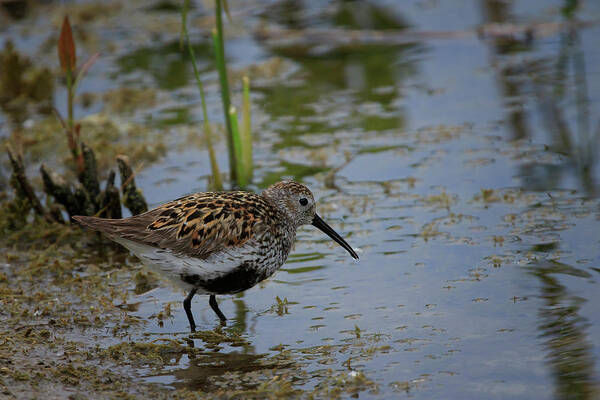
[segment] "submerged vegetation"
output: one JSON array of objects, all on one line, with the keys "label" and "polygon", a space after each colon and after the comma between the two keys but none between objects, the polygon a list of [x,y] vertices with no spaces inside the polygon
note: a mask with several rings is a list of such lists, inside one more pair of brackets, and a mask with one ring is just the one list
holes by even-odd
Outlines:
[{"label": "submerged vegetation", "polygon": [[27,57],[21,55],[9,39],[4,43],[4,48],[0,55],[0,107],[5,114],[10,117],[10,121],[17,125],[23,123],[31,112],[35,110],[45,114],[51,113],[54,88],[54,82],[52,74],[48,68],[38,67]]}]

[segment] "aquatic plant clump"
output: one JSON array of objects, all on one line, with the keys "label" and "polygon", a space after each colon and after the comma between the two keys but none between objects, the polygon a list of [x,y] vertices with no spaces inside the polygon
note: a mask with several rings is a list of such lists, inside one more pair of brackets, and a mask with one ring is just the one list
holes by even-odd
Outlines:
[{"label": "aquatic plant clump", "polygon": [[[133,214],[144,212],[148,208],[142,194],[135,186],[134,174],[127,156],[117,157],[122,184],[120,190],[115,185],[115,173],[110,171],[103,191],[100,186],[98,169],[95,151],[82,140],[82,123],[74,121],[73,108],[75,91],[88,70],[98,57],[98,53],[94,54],[77,70],[76,48],[69,20],[65,15],[58,41],[57,48],[61,69],[64,74],[67,87],[67,105],[68,115],[66,120],[54,109],[56,117],[59,121],[65,134],[72,157],[72,163],[66,165],[68,169],[73,169],[78,182],[71,183],[43,163],[40,168],[44,192],[55,202],[48,204],[43,204],[26,174],[26,168],[21,151],[24,126],[17,128],[16,144],[20,146],[15,151],[9,143],[6,149],[12,170],[11,183],[15,193],[14,198],[4,205],[4,209],[17,212],[8,222],[2,225],[3,230],[17,229],[29,222],[27,216],[31,210],[46,221],[64,223],[63,212],[68,215],[68,221],[74,215],[99,215],[111,218],[120,218],[122,214],[120,197],[123,193],[125,206],[129,208]],[[36,83],[35,79],[30,83],[11,73],[29,67],[29,62],[20,58],[8,42],[5,52],[0,61],[5,68],[0,80],[4,87],[8,88],[8,95],[16,98],[28,98],[33,101],[45,99],[27,88]],[[13,106],[2,97],[0,103],[9,109]],[[53,86],[40,86],[51,96]],[[22,118],[17,117],[14,121],[19,122]]]}]

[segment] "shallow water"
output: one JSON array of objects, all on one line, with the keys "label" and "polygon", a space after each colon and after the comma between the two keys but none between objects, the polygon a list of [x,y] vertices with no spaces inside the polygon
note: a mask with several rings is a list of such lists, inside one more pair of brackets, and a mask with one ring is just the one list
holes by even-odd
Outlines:
[{"label": "shallow water", "polygon": [[[276,2],[268,6],[231,4],[234,19],[245,21],[226,43],[234,71],[272,62],[276,72],[252,79],[256,169],[255,190],[283,178],[301,179],[314,191],[321,215],[359,251],[359,263],[311,226],[301,229],[291,258],[273,278],[238,296],[220,296],[220,308],[230,319],[225,331],[240,334],[245,344],[221,345],[216,353],[203,339],[192,339],[195,348],[207,348],[203,355],[174,357],[164,365],[136,370],[144,382],[210,392],[230,381],[242,388],[252,387],[274,372],[304,391],[324,385],[346,387],[363,374],[370,383],[359,383],[344,395],[356,392],[363,398],[594,398],[600,395],[599,253],[600,215],[598,154],[600,89],[600,7],[588,1],[575,14],[575,20],[594,22],[577,28],[546,29],[550,23],[567,21],[562,2],[515,4],[493,1],[445,3],[413,1],[398,7],[392,2]],[[136,180],[152,205],[206,188],[210,165],[204,148],[187,144],[187,127],[201,119],[189,61],[178,53],[176,30],[156,33],[157,40],[140,39],[143,17],[122,28],[118,39],[114,29],[125,16],[113,16],[105,30],[100,23],[94,30],[100,37],[113,40],[116,47],[91,73],[83,91],[95,91],[123,85],[155,87],[161,100],[152,108],[126,117],[166,131],[170,148],[165,158],[142,169]],[[127,333],[136,341],[187,338],[188,323],[180,304],[183,295],[164,284],[154,290],[129,296],[128,303],[140,303],[132,313],[148,323]],[[448,32],[444,35],[416,35],[393,42],[339,45],[339,34],[330,30],[315,43],[278,42],[249,35],[260,21],[267,26],[294,29],[389,29],[398,32]],[[207,86],[212,121],[221,121],[220,102],[207,42],[197,42]],[[513,38],[478,36],[476,28],[489,23],[536,24],[532,36],[517,32]],[[197,296],[192,306],[199,329],[211,330],[218,324],[204,297]],[[172,316],[160,324],[156,314],[172,301]],[[218,143],[219,164],[226,168],[225,143]],[[114,344],[114,338],[98,333],[100,347]],[[22,42],[35,49],[36,41],[29,37]],[[20,33],[13,26],[3,36]]]}]

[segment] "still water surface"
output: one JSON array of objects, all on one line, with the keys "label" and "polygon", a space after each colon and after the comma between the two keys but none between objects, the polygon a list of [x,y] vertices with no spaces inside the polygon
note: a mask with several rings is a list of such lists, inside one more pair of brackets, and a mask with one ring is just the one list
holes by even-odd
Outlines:
[{"label": "still water surface", "polygon": [[[285,350],[291,364],[284,372],[299,389],[310,389],[321,383],[327,368],[349,380],[359,371],[376,384],[360,389],[360,398],[433,398],[590,399],[599,397],[600,327],[600,216],[598,156],[600,93],[600,8],[592,1],[570,11],[571,2],[499,2],[495,1],[419,2],[374,1],[370,2],[272,1],[267,5],[232,5],[234,19],[245,21],[226,43],[232,70],[251,70],[252,65],[271,65],[273,73],[253,76],[253,107],[256,138],[256,191],[284,177],[303,181],[314,191],[320,214],[358,250],[361,260],[356,262],[312,226],[301,229],[291,258],[273,278],[238,296],[220,297],[220,307],[230,320],[226,330],[240,333],[247,343],[241,347],[222,346],[219,352],[193,359],[184,356],[170,361],[167,367],[139,370],[144,380],[172,387],[215,391],[228,375],[251,387],[251,373],[268,369],[266,361]],[[176,34],[165,34],[155,41],[136,40],[133,48],[118,47],[104,62],[109,68],[91,74],[85,90],[102,90],[111,85],[150,86],[163,96],[157,106],[130,117],[170,132],[170,150],[164,159],[143,169],[137,179],[152,206],[207,187],[210,166],[204,148],[186,145],[185,128],[199,122],[201,116],[189,62],[179,51]],[[137,340],[184,338],[189,325],[180,304],[183,295],[165,285],[128,300],[140,304],[135,314],[148,321],[142,330],[130,333]],[[200,36],[196,40],[208,91],[211,117],[218,123],[221,113],[209,42]],[[200,329],[213,329],[217,323],[206,298],[196,296],[193,306]],[[285,39],[283,34],[250,35],[262,28],[321,30],[317,39]],[[366,43],[346,43],[341,29],[384,32],[390,36]],[[174,314],[160,327],[155,315],[172,301]],[[510,36],[484,33],[494,22],[512,29]],[[224,142],[218,144],[220,166],[227,166]],[[122,28],[120,40],[132,39],[132,29]],[[115,40],[115,30],[98,32]],[[556,25],[569,22],[589,22],[569,27]],[[207,13],[201,7],[192,13],[197,17]],[[194,346],[203,348],[203,340],[195,339]]]}]

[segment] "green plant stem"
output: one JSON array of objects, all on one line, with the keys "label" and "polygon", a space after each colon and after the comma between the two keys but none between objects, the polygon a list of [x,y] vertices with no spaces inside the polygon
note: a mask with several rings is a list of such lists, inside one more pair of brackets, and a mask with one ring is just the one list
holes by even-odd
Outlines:
[{"label": "green plant stem", "polygon": [[212,134],[210,126],[207,120],[205,118],[204,128],[206,140],[212,172],[212,183],[214,190],[219,191],[223,191],[223,185],[214,149],[212,142]]},{"label": "green plant stem", "polygon": [[250,96],[250,84],[248,76],[244,76],[242,80],[243,82],[242,118],[242,158],[244,165],[245,177],[247,181],[252,181],[253,167],[252,144],[251,119]]},{"label": "green plant stem", "polygon": [[195,79],[200,93],[203,118],[203,126],[208,150],[212,173],[212,182],[214,190],[218,191],[223,190],[223,186],[219,169],[212,141],[212,132],[208,117],[205,97],[202,83],[196,62],[195,53],[189,39],[187,28],[187,12],[189,5],[189,0],[184,1],[184,8],[182,12],[182,31],[192,63]]},{"label": "green plant stem", "polygon": [[233,146],[233,142],[231,122],[228,116],[230,105],[230,96],[225,58],[224,41],[222,15],[222,5],[221,0],[215,0],[216,28],[212,33],[215,50],[215,55],[217,67],[219,74],[221,89],[221,95],[225,119],[225,123],[227,131],[227,141],[229,154],[231,181],[236,182],[237,178],[236,166],[237,162]]},{"label": "green plant stem", "polygon": [[242,150],[243,146],[238,124],[237,112],[235,107],[231,106],[228,113],[228,118],[230,122],[232,129],[232,138],[234,150],[237,162],[236,162],[235,166],[237,177],[237,182],[240,187],[243,188],[247,185],[246,175],[247,176],[243,163]]}]

